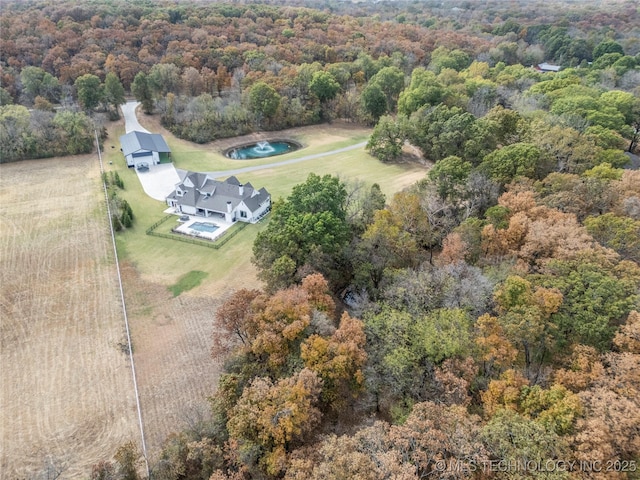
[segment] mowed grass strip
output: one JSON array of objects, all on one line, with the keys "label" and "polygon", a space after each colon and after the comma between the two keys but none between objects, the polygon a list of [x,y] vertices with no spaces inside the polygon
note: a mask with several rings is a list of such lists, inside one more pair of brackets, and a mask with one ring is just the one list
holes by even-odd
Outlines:
[{"label": "mowed grass strip", "polygon": [[172,292],[174,297],[179,296],[182,292],[190,290],[200,285],[202,282],[208,275],[206,272],[195,270],[197,271],[191,271],[184,275],[180,277],[176,283],[167,288]]},{"label": "mowed grass strip", "polygon": [[[120,151],[119,136],[124,133],[124,127],[114,128],[105,145],[106,167],[118,171],[125,184],[125,189],[118,194],[131,204],[135,216],[133,228],[118,234],[117,241],[120,254],[135,265],[144,279],[169,286],[176,284],[179,278],[191,271],[207,272],[207,277],[199,287],[192,289],[204,294],[209,293],[220,295],[221,291],[233,290],[239,287],[259,287],[255,269],[251,263],[253,242],[258,232],[264,229],[269,217],[257,225],[249,225],[219,250],[210,249],[144,234],[146,230],[165,215],[166,204],[150,198],[144,192],[134,170],[128,168]],[[295,185],[304,182],[310,173],[336,175],[345,181],[359,180],[369,184],[378,183],[388,199],[395,193],[423,178],[427,171],[426,167],[416,164],[386,164],[377,160],[361,148],[274,168],[265,168],[239,175],[239,180],[244,183],[251,182],[255,188],[265,187],[272,194],[272,200],[288,196]],[[290,154],[257,161],[263,164],[324,152],[328,152],[365,141],[369,131],[365,129],[352,130],[322,125],[315,128],[306,126],[301,134],[298,128],[295,135],[308,147]],[[171,146],[176,168],[197,171],[231,170],[251,165],[253,161],[237,161],[222,157],[211,144],[200,146],[169,137],[168,142]],[[274,132],[273,136],[295,138],[285,132]],[[225,140],[231,145],[234,140]]]}]

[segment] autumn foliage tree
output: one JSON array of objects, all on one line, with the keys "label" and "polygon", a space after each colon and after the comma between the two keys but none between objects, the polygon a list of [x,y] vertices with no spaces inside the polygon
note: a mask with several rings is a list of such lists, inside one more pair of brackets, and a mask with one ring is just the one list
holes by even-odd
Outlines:
[{"label": "autumn foliage tree", "polygon": [[478,416],[469,415],[463,406],[446,406],[430,402],[415,404],[413,411],[402,425],[389,425],[381,421],[362,429],[352,436],[327,436],[317,445],[295,451],[292,455],[291,467],[285,478],[290,479],[302,479],[343,478],[343,474],[350,478],[376,479],[389,478],[408,479],[433,475],[444,475],[448,478],[461,480],[467,478],[474,465],[488,461],[488,452],[479,439],[480,424]]},{"label": "autumn foliage tree", "polygon": [[321,412],[317,406],[323,382],[314,372],[304,369],[290,377],[274,382],[268,378],[256,378],[244,390],[238,402],[231,412],[228,426],[230,438],[237,440],[240,450],[239,455],[246,461],[256,460],[260,468],[270,475],[277,475],[286,468],[286,451],[300,443],[320,422]]},{"label": "autumn foliage tree", "polygon": [[606,251],[600,247],[578,222],[574,215],[565,214],[557,210],[537,205],[532,191],[508,192],[500,197],[498,203],[508,210],[508,227],[498,228],[492,224],[486,225],[482,231],[482,245],[486,256],[512,256],[522,262],[524,268],[534,271],[538,269],[549,259],[570,259],[583,252],[592,252],[599,255],[607,255]]},{"label": "autumn foliage tree", "polygon": [[[615,337],[615,343],[620,352],[605,353],[601,358],[594,358],[591,363],[598,365],[597,369],[591,368],[588,383],[589,388],[578,393],[585,408],[585,416],[577,422],[576,431],[571,440],[575,458],[579,460],[594,459],[605,462],[626,462],[635,461],[640,444],[640,436],[638,432],[638,420],[640,416],[640,406],[639,401],[640,386],[637,373],[638,355],[637,343],[638,313],[634,310],[629,316],[625,325],[620,328]],[[600,472],[589,472],[589,479],[617,478],[625,478],[625,471],[619,471],[607,476]]]},{"label": "autumn foliage tree", "polygon": [[551,342],[556,326],[551,320],[552,315],[557,312],[563,302],[563,296],[559,290],[539,287],[534,288],[529,281],[521,277],[511,276],[495,291],[495,298],[499,315],[498,320],[507,338],[515,345],[520,347],[527,375],[532,375],[531,368],[534,362],[539,364],[543,359],[546,352],[551,346]]},{"label": "autumn foliage tree", "polygon": [[339,326],[329,338],[316,334],[312,335],[305,340],[301,346],[300,356],[306,368],[316,372],[323,381],[323,387],[322,400],[336,410],[341,409],[344,405],[349,403],[349,399],[358,395],[364,387],[364,377],[363,370],[367,357],[364,349],[366,340],[362,321],[350,317],[346,311],[341,317]]},{"label": "autumn foliage tree", "polygon": [[233,293],[216,311],[216,317],[217,327],[223,330],[223,335],[216,331],[213,336],[213,345],[212,355],[215,357],[222,354],[233,345],[239,341],[243,345],[247,345],[256,334],[252,330],[253,325],[251,320],[252,312],[251,303],[262,293],[257,290],[242,289]]}]

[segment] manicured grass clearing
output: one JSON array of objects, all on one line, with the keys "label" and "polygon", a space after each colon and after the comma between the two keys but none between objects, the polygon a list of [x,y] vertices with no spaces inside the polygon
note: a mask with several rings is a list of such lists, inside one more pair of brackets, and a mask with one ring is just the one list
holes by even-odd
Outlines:
[{"label": "manicured grass clearing", "polygon": [[[207,281],[198,289],[218,295],[223,291],[236,288],[240,278],[243,286],[257,285],[254,268],[250,262],[253,242],[257,233],[264,228],[270,216],[257,225],[250,225],[239,233],[221,249],[216,250],[146,235],[145,231],[165,215],[166,204],[152,199],[145,194],[134,170],[128,168],[121,153],[118,139],[125,129],[121,126],[112,130],[105,146],[105,167],[118,171],[126,189],[119,194],[131,204],[135,217],[134,227],[118,234],[117,242],[120,255],[132,262],[143,277],[147,280],[167,285],[175,284],[178,278],[193,270],[208,273]],[[255,171],[239,176],[242,183],[250,182],[258,188],[263,186],[268,189],[274,200],[288,195],[294,185],[305,181],[309,173],[338,175],[346,181],[356,179],[369,183],[378,183],[388,198],[398,191],[424,177],[427,168],[414,164],[385,164],[370,156],[362,147],[351,151],[285,166]],[[204,171],[231,169],[274,162],[273,158],[253,161],[240,161],[228,159],[217,153],[213,153],[210,145],[197,146],[168,136],[176,167],[187,170]],[[319,125],[315,137],[312,129],[305,130],[304,136],[291,137],[307,145],[305,149],[277,157],[277,161],[288,158],[333,150],[361,142],[366,138],[361,130],[351,131]],[[286,131],[278,135],[286,138]],[[355,138],[344,138],[353,133]]]},{"label": "manicured grass clearing", "polygon": [[[224,156],[221,147],[208,145],[198,146],[194,144],[185,145],[181,142],[168,142],[172,150],[172,158],[176,168],[195,171],[215,171],[230,170],[239,168],[269,164],[303,156],[326,152],[362,142],[367,140],[369,133],[358,130],[351,136],[347,136],[348,131],[342,136],[335,136],[330,143],[316,143],[316,139],[311,134],[286,136],[285,134],[279,135],[275,131],[273,135],[282,138],[289,138],[303,144],[303,148],[290,153],[267,158],[248,160],[238,160],[230,159]],[[247,143],[238,140],[238,144]]]},{"label": "manicured grass clearing", "polygon": [[179,280],[173,285],[167,288],[172,292],[174,297],[179,296],[182,292],[190,290],[200,285],[201,283],[208,275],[206,272],[198,271],[191,271],[179,278]]}]

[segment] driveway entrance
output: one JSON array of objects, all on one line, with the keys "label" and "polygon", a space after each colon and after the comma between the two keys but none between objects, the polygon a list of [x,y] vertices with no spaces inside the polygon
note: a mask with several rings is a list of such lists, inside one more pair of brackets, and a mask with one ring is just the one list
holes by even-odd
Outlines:
[{"label": "driveway entrance", "polygon": [[[164,202],[167,196],[172,193],[175,189],[176,184],[180,182],[180,178],[173,164],[168,162],[167,164],[148,165],[149,169],[136,169],[137,176],[146,194],[152,198]],[[125,123],[125,129],[126,133],[133,131],[139,131],[147,133],[151,133],[140,125],[135,114],[137,106],[141,104],[136,101],[130,101],[121,106]]]}]

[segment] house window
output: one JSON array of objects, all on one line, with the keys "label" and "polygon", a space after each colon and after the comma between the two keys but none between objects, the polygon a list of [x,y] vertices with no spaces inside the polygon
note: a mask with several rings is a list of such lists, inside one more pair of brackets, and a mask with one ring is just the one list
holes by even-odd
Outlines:
[{"label": "house window", "polygon": [[243,218],[247,218],[247,213],[244,211],[240,211],[240,217]]}]

